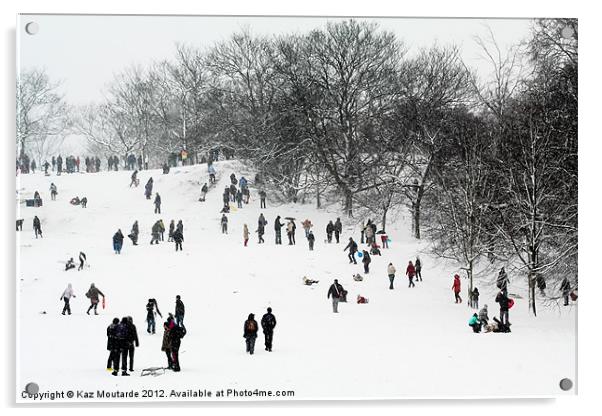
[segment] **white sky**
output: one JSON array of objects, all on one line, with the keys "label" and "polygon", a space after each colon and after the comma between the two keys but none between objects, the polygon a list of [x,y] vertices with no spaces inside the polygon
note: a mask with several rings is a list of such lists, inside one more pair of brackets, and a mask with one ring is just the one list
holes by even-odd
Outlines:
[{"label": "white sky", "polygon": [[[72,104],[81,104],[102,99],[102,90],[112,79],[114,74],[133,64],[146,64],[153,60],[170,59],[174,56],[176,42],[202,47],[210,46],[217,41],[226,40],[232,33],[248,26],[254,34],[267,34],[304,33],[337,18],[293,17],[269,17],[133,16],[55,15],[20,15],[17,27],[17,70],[34,67],[45,68],[53,81],[62,81],[66,99]],[[488,32],[487,25],[491,28],[499,45],[504,49],[528,37],[531,20],[523,19],[496,19],[368,18],[364,20],[377,21],[382,28],[394,32],[413,52],[437,42],[442,45],[453,43],[460,46],[465,63],[476,69],[480,76],[487,77],[490,68],[482,57],[473,37],[477,35],[485,38]],[[24,29],[26,24],[33,21],[39,24],[39,32],[35,35],[28,35]]]}]

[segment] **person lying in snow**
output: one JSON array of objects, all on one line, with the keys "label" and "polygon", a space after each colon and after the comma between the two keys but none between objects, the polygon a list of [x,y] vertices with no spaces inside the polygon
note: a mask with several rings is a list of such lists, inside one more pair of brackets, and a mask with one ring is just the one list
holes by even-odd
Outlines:
[{"label": "person lying in snow", "polygon": [[362,296],[358,294],[357,299],[357,303],[360,304],[367,304],[369,301],[369,299]]},{"label": "person lying in snow", "polygon": [[66,264],[65,267],[65,271],[67,271],[76,267],[73,258],[70,258]]},{"label": "person lying in snow", "polygon": [[304,284],[310,286],[315,283],[319,283],[320,282],[316,280],[308,279],[305,275],[302,280]]},{"label": "person lying in snow", "polygon": [[77,197],[75,197],[70,200],[70,204],[75,205],[80,205],[81,201],[80,201],[79,197],[75,196]]}]

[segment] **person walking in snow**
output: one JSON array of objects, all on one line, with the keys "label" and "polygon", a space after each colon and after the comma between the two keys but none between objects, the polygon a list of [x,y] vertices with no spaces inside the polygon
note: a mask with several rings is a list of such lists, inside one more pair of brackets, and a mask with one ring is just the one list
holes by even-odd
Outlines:
[{"label": "person walking in snow", "polygon": [[136,220],[133,225],[131,231],[131,232],[128,236],[131,240],[133,244],[133,245],[137,245],[138,238],[139,234],[139,230],[138,221]]},{"label": "person walking in snow", "polygon": [[249,232],[247,224],[244,224],[243,227],[243,237],[244,247],[247,247],[247,245],[249,238]]},{"label": "person walking in snow", "polygon": [[175,220],[172,219],[169,226],[168,241],[168,242],[172,242],[174,241],[173,236],[174,236],[175,224]]},{"label": "person walking in snow", "polygon": [[389,248],[388,243],[388,236],[385,230],[384,229],[380,231],[379,232],[381,240],[382,247],[383,249],[387,249]]},{"label": "person walking in snow", "polygon": [[182,220],[179,220],[176,226],[176,230],[179,230],[182,234],[183,236],[183,224]]},{"label": "person walking in snow", "polygon": [[170,315],[167,319],[163,324],[164,332],[162,342],[161,350],[165,352],[167,357],[168,363],[168,368],[173,370],[173,362],[171,350],[171,346],[170,335],[171,329],[175,327],[174,318]]},{"label": "person walking in snow", "polygon": [[243,197],[243,201],[245,204],[249,204],[250,196],[250,191],[248,187],[246,187],[242,189]]},{"label": "person walking in snow", "polygon": [[342,224],[340,218],[337,218],[337,219],[334,224],[334,234],[336,241],[337,244],[339,244],[340,240],[340,236],[342,233]]},{"label": "person walking in snow", "polygon": [[265,234],[265,227],[268,223],[263,214],[264,213],[261,213],[258,219],[258,228],[256,232],[258,233],[259,240],[258,244],[264,243],[263,235]]},{"label": "person walking in snow", "polygon": [[309,245],[309,250],[313,252],[315,240],[315,235],[314,237],[313,231],[309,231],[309,236],[308,234],[307,238]]},{"label": "person walking in snow", "polygon": [[64,306],[62,311],[62,315],[65,315],[66,311],[71,316],[70,300],[73,296],[74,299],[76,297],[73,290],[72,285],[70,282],[62,294],[60,299],[64,301]]},{"label": "person walking in snow", "polygon": [[272,352],[273,336],[274,329],[276,325],[276,319],[272,312],[272,307],[267,307],[267,313],[263,315],[261,320],[261,324],[263,331],[265,340],[264,345],[265,343],[265,350],[271,352]]},{"label": "person walking in snow", "polygon": [[358,248],[358,246],[356,242],[350,236],[349,241],[349,242],[343,251],[345,251],[349,249],[348,257],[349,259],[349,263],[357,264],[355,257],[355,253],[357,252]]},{"label": "person walking in snow", "polygon": [[105,295],[95,286],[93,282],[89,289],[85,294],[87,298],[89,298],[91,303],[86,313],[89,315],[90,314],[90,310],[94,309],[94,315],[98,315],[97,309],[99,301],[99,295],[103,297],[103,303],[104,301]]},{"label": "person walking in snow", "polygon": [[205,184],[201,187],[201,195],[199,201],[204,202],[206,199],[206,195],[208,191],[208,188],[207,183],[203,183]]},{"label": "person walking in snow", "polygon": [[474,287],[472,291],[471,304],[472,307],[476,309],[480,308],[479,307],[478,305],[480,293],[477,287]]},{"label": "person walking in snow", "polygon": [[387,266],[387,271],[390,283],[389,289],[392,290],[394,289],[393,284],[395,276],[396,270],[392,263],[389,263],[388,268]]},{"label": "person walking in snow", "polygon": [[287,228],[287,236],[289,241],[289,245],[295,245],[295,234],[296,226],[293,220],[292,219],[288,221]]},{"label": "person walking in snow", "polygon": [[158,314],[162,319],[162,314],[160,313],[156,299],[152,298],[147,300],[149,301],[146,306],[147,314],[146,320],[147,324],[147,331],[150,335],[150,333],[155,334],[155,330],[156,324],[155,315]]},{"label": "person walking in snow", "polygon": [[155,244],[159,244],[160,234],[161,227],[159,221],[156,221],[154,225],[152,226],[151,231],[151,236],[152,236],[150,244],[152,245]]},{"label": "person walking in snow", "polygon": [[284,224],[280,222],[280,216],[277,216],[274,223],[275,235],[275,244],[282,244],[281,235],[281,229],[284,225]]},{"label": "person walking in snow", "polygon": [[243,338],[245,339],[246,347],[246,352],[252,355],[254,354],[254,348],[258,330],[258,325],[254,318],[254,314],[250,313],[247,320],[244,322],[243,329]]},{"label": "person walking in snow", "polygon": [[260,209],[265,209],[266,207],[266,194],[265,190],[261,189],[259,193],[260,199]]},{"label": "person walking in snow", "polygon": [[461,303],[462,301],[460,294],[461,290],[461,286],[460,277],[457,273],[454,276],[454,281],[452,287],[455,297],[455,303]]},{"label": "person walking in snow", "polygon": [[160,193],[156,193],[156,198],[155,196],[154,203],[155,207],[154,212],[156,214],[160,214],[161,212],[161,208],[160,210],[161,204],[161,198],[159,194]]},{"label": "person walking in snow", "polygon": [[129,358],[129,371],[132,372],[134,371],[134,356],[135,348],[139,346],[139,341],[136,327],[131,316],[128,316],[127,319],[128,337],[127,335],[127,346]]},{"label": "person walking in snow", "polygon": [[86,208],[87,206],[87,197],[84,196],[81,200],[81,206],[82,208]]},{"label": "person walking in snow", "polygon": [[175,310],[175,321],[176,325],[181,326],[183,326],[183,322],[185,313],[185,307],[181,299],[181,295],[177,295],[176,297]]},{"label": "person walking in snow", "polygon": [[80,251],[79,256],[79,260],[80,264],[78,268],[78,272],[79,271],[83,270],[85,263],[86,259],[87,261],[86,255],[85,253]]},{"label": "person walking in snow", "polygon": [[220,223],[221,223],[221,229],[223,234],[227,234],[228,232],[228,219],[225,213],[222,216]]},{"label": "person walking in snow", "polygon": [[120,254],[123,244],[124,237],[120,229],[118,229],[118,231],[114,234],[113,239],[113,248],[116,254]]},{"label": "person walking in snow", "polygon": [[415,268],[416,276],[416,281],[422,281],[421,272],[421,267],[422,267],[420,258],[418,257],[417,257],[414,264]]},{"label": "person walking in snow", "polygon": [[131,188],[133,184],[136,188],[139,184],[139,181],[137,177],[138,173],[138,170],[136,170],[132,173],[131,178],[131,182],[129,186]]},{"label": "person walking in snow", "polygon": [[236,200],[237,189],[235,184],[231,184],[229,189],[230,197],[231,202],[235,202]]},{"label": "person walking in snow", "polygon": [[147,200],[150,200],[151,198],[153,186],[153,179],[154,178],[150,177],[145,186],[145,195]]},{"label": "person walking in snow", "polygon": [[369,266],[371,262],[371,258],[369,253],[365,250],[363,250],[363,254],[362,261],[364,268],[364,273],[367,274],[369,273]]},{"label": "person walking in snow", "polygon": [[56,199],[56,195],[58,194],[56,185],[53,183],[51,183],[50,188],[51,196],[51,200],[55,201]]},{"label": "person walking in snow", "polygon": [[242,202],[243,196],[241,190],[239,189],[236,193],[235,198],[237,203],[237,207],[240,208],[242,208]]},{"label": "person walking in snow", "polygon": [[183,251],[182,244],[184,238],[182,232],[178,229],[174,230],[173,239],[175,243],[175,248],[176,252],[179,251]]},{"label": "person walking in snow", "polygon": [[39,218],[36,216],[34,216],[33,223],[33,227],[36,239],[38,238],[38,234],[42,239],[42,235],[41,224]]},{"label": "person walking in snow", "polygon": [[408,276],[409,282],[409,286],[407,287],[415,287],[415,285],[413,281],[413,279],[415,275],[415,266],[411,263],[413,262],[409,261],[406,271],[406,275]]},{"label": "person walking in snow", "polygon": [[332,298],[333,313],[338,313],[338,303],[344,300],[344,288],[338,283],[338,279],[334,279],[334,283],[330,286],[327,294],[327,298]]},{"label": "person walking in snow", "polygon": [[330,244],[332,241],[332,237],[334,230],[334,225],[332,221],[333,220],[330,220],[326,227],[327,241]]},{"label": "person walking in snow", "polygon": [[158,219],[160,237],[160,241],[163,242],[164,240],[164,234],[165,230],[166,230],[162,219],[160,219],[159,221]]},{"label": "person walking in snow", "polygon": [[568,306],[569,304],[569,298],[571,291],[571,287],[569,279],[565,276],[562,281],[560,286],[560,290],[561,290],[564,302],[564,306]]}]

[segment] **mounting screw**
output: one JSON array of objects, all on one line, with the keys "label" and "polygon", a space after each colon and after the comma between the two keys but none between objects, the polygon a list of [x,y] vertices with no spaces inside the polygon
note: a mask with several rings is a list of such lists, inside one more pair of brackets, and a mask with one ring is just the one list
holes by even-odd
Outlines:
[{"label": "mounting screw", "polygon": [[25,387],[25,392],[30,395],[34,395],[38,393],[39,391],[39,387],[36,383],[32,382],[29,382]]},{"label": "mounting screw", "polygon": [[39,30],[39,26],[37,23],[33,22],[30,22],[26,24],[25,29],[26,33],[30,34],[28,35],[33,35],[37,34]]},{"label": "mounting screw", "polygon": [[559,386],[563,391],[567,391],[571,389],[573,387],[573,383],[571,379],[567,378],[563,378],[565,379],[560,380]]}]

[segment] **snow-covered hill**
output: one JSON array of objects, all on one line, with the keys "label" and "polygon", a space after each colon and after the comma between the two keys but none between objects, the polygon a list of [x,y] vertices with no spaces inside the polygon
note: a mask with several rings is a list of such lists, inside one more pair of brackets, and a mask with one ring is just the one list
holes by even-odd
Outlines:
[{"label": "snow-covered hill", "polygon": [[[130,171],[91,174],[23,175],[18,180],[19,198],[30,198],[39,189],[45,206],[31,209],[19,204],[17,217],[25,219],[22,232],[17,232],[18,341],[17,396],[28,382],[37,382],[42,390],[97,390],[164,389],[167,397],[172,390],[199,389],[295,390],[295,399],[326,398],[389,398],[447,396],[507,396],[564,394],[557,385],[565,377],[575,380],[576,332],[575,308],[541,310],[538,318],[529,317],[526,301],[520,299],[510,312],[512,334],[473,334],[466,323],[474,310],[454,303],[451,288],[454,269],[422,253],[424,281],[409,289],[402,271],[424,247],[411,237],[403,215],[388,228],[392,246],[379,257],[374,255],[370,273],[363,282],[354,282],[351,275],[361,271],[361,264],[350,265],[342,248],[350,235],[359,240],[359,226],[342,217],[344,228],[341,244],[325,244],[325,224],[340,215],[302,204],[273,206],[260,210],[257,190],[251,186],[251,203],[229,214],[229,233],[222,235],[219,224],[222,192],[232,172],[251,179],[254,175],[235,161],[217,162],[218,183],[203,202],[198,202],[200,185],[207,181],[206,165],[175,168],[166,176],[157,170],[141,171],[139,188],[129,188]],[[188,333],[181,343],[181,373],[168,372],[160,377],[140,377],[141,368],[167,365],[161,346],[163,330],[159,319],[156,336],[146,333],[146,300],[155,297],[164,316],[174,310],[175,296],[179,294],[186,306],[185,323]],[[141,342],[135,354],[135,371],[131,377],[113,377],[106,369],[106,329],[113,317],[133,316]],[[257,340],[255,356],[245,354],[242,324],[251,311],[260,319],[269,305],[278,319],[272,353],[264,351],[262,334]],[[172,242],[149,246],[151,225],[161,217],[167,227],[171,219],[184,221],[184,251],[176,252]],[[274,245],[273,221],[277,215],[297,218],[297,245],[288,247],[284,231],[282,247]],[[84,295],[92,281],[107,295],[107,304],[98,317],[85,315],[89,302]],[[140,223],[140,246],[133,246],[127,237],[120,256],[112,251],[112,236],[119,227],[127,236],[135,219]],[[336,277],[349,292],[349,303],[339,305],[340,314],[334,314],[326,291]],[[162,195],[162,215],[154,215],[152,201],[144,199],[144,185],[150,175],[154,178],[154,190]],[[61,316],[61,294],[68,283],[72,283],[77,297],[72,300],[73,316]],[[64,271],[64,262],[81,251],[87,254],[90,266],[83,271]],[[311,218],[316,236],[316,249],[310,253],[299,222]],[[257,245],[257,218],[261,211],[267,217],[266,244]],[[481,288],[481,304],[488,303],[491,316],[498,314],[492,289]],[[398,271],[394,291],[388,290],[386,267],[392,261]],[[31,224],[34,214],[41,219],[44,239],[35,239]],[[252,235],[248,247],[242,247],[242,228],[246,222]],[[75,196],[88,198],[88,208],[70,205],[68,201]],[[59,193],[56,201],[50,201],[50,182],[56,183]],[[321,282],[310,287],[302,284],[303,275]],[[369,304],[354,303],[358,293],[369,298]]]}]

